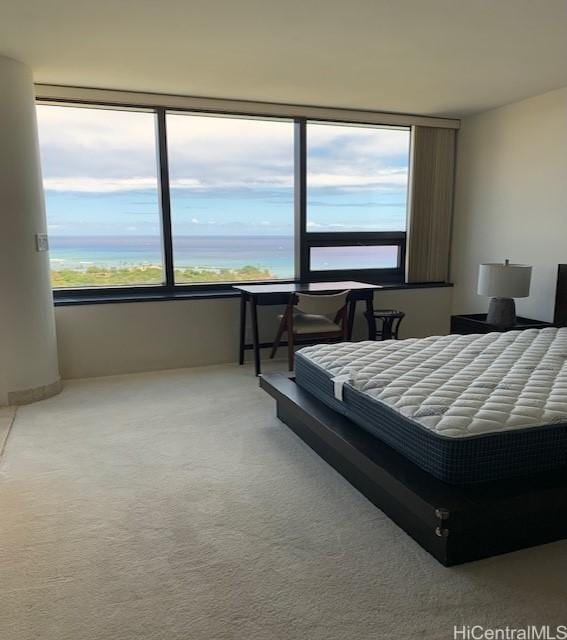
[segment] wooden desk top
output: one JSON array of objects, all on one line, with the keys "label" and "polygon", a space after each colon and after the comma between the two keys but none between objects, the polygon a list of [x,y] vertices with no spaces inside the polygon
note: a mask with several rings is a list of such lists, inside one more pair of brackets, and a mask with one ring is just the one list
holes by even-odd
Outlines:
[{"label": "wooden desk top", "polygon": [[338,292],[348,290],[375,290],[383,288],[382,285],[377,285],[354,281],[341,281],[339,282],[299,282],[276,284],[254,285],[234,285],[234,288],[252,295],[257,294],[297,293],[312,292]]}]

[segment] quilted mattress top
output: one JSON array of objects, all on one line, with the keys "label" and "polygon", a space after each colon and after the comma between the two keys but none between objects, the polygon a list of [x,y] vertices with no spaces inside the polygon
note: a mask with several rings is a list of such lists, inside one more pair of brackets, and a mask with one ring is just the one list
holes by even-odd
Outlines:
[{"label": "quilted mattress top", "polygon": [[405,417],[442,436],[457,438],[531,427],[567,423],[567,328],[546,328],[479,335],[450,335],[398,341],[323,344],[301,349],[300,354],[328,372],[333,377],[348,376],[347,384],[392,408]]}]

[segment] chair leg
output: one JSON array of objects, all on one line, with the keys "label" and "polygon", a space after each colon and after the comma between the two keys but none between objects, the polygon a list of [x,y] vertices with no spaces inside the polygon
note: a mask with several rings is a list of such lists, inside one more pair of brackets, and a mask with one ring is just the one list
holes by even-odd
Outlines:
[{"label": "chair leg", "polygon": [[287,323],[287,333],[288,355],[288,370],[291,372],[294,368],[294,337],[293,314],[293,308],[288,306]]},{"label": "chair leg", "polygon": [[288,332],[288,370],[291,372],[294,368],[294,341],[293,332]]},{"label": "chair leg", "polygon": [[341,324],[342,328],[342,334],[341,338],[343,342],[344,342],[348,341],[349,337],[349,331],[347,315],[347,311],[346,307],[345,307],[342,314],[342,320]]},{"label": "chair leg", "polygon": [[270,354],[270,359],[274,358],[278,349],[280,345],[281,339],[286,328],[286,315],[284,314],[280,323]]}]

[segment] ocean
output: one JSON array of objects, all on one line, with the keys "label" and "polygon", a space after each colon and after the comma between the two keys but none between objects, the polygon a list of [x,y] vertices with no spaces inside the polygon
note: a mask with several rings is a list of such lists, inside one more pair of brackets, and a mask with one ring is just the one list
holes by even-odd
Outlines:
[{"label": "ocean", "polygon": [[[252,266],[269,270],[278,278],[292,278],[294,270],[294,256],[293,237],[289,235],[267,236],[263,235],[174,236],[174,262],[176,267],[189,267],[214,269]],[[82,270],[90,266],[115,267],[162,264],[161,239],[157,236],[49,236],[51,270],[71,269]],[[331,266],[335,268],[372,268],[391,266],[392,252],[390,247],[376,247],[372,255],[366,256],[355,247],[344,247],[339,254],[333,253]]]}]

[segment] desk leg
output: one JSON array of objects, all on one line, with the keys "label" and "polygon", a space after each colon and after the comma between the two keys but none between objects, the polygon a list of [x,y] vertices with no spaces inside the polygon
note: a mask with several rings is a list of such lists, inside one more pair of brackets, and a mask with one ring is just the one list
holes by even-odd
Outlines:
[{"label": "desk leg", "polygon": [[260,374],[261,370],[260,361],[260,352],[258,330],[258,317],[257,306],[255,297],[251,296],[251,303],[252,325],[255,370],[256,377]]},{"label": "desk leg", "polygon": [[240,302],[240,330],[239,353],[239,365],[244,365],[245,347],[246,325],[246,321],[247,303],[246,294],[241,293]]},{"label": "desk leg", "polygon": [[376,341],[376,323],[374,318],[373,297],[373,293],[368,297],[366,299],[366,314],[368,326],[368,332],[369,340]]},{"label": "desk leg", "polygon": [[355,315],[357,302],[357,299],[352,299],[349,304],[348,310],[347,333],[347,340],[350,341],[352,340],[352,334]]}]

